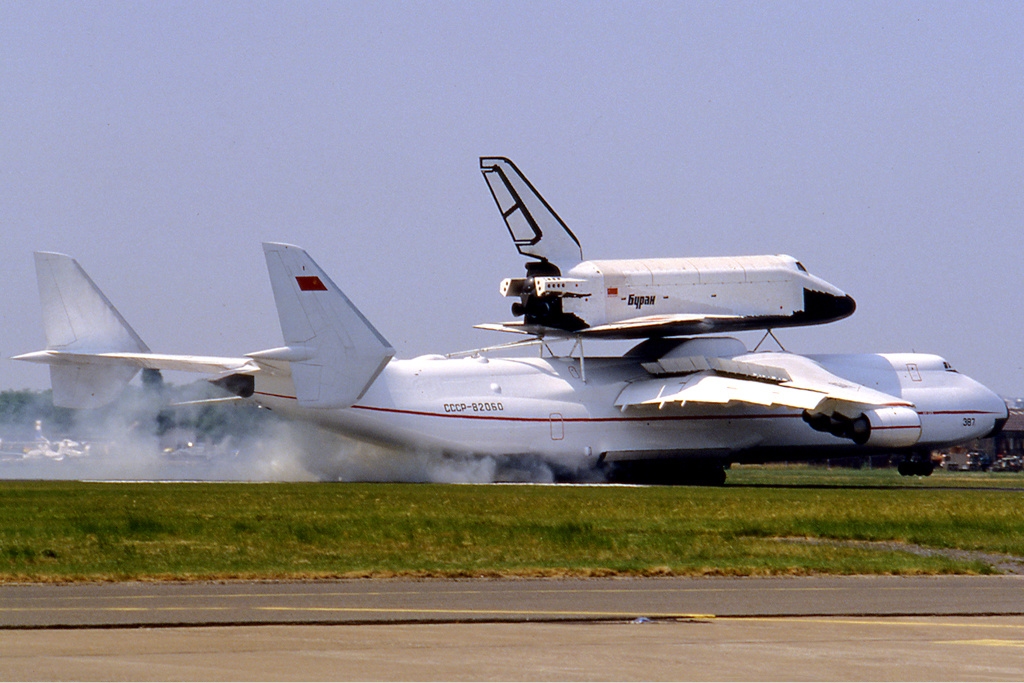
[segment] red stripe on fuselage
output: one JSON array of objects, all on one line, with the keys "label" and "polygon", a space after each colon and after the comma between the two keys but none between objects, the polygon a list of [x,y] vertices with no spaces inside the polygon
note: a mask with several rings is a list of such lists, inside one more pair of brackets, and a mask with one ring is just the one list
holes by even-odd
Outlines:
[{"label": "red stripe on fuselage", "polygon": [[[643,422],[677,420],[712,420],[794,418],[801,417],[801,413],[789,413],[787,414],[755,415],[724,415],[678,416],[618,417],[590,418],[581,418],[563,417],[561,421],[575,423],[600,422],[627,422],[636,421]],[[358,405],[354,405],[349,409],[403,415],[451,419],[503,421],[508,422],[531,422],[546,423],[550,422],[551,417],[521,417],[486,415],[471,415],[436,413],[432,412]],[[258,395],[297,401],[296,397],[262,392],[254,392]]]},{"label": "red stripe on fuselage", "polygon": [[[643,422],[681,420],[720,420],[797,418],[802,417],[802,413],[791,413],[757,415],[745,414],[707,415],[628,417],[583,418],[562,417],[563,422],[583,423],[590,422],[625,422],[638,421]],[[513,417],[507,416],[450,414],[371,406],[353,405],[350,409],[405,415],[452,419],[518,422],[549,422],[551,417]],[[988,411],[965,410],[961,411],[943,411],[923,412],[918,415],[989,415]],[[293,400],[297,397],[263,392],[255,392],[256,395]],[[921,427],[899,426],[879,426],[872,429],[918,429]]]}]

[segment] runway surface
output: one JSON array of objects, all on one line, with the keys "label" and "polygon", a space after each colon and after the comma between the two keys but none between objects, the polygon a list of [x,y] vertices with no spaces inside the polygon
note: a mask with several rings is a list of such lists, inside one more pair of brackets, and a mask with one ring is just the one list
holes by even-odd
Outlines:
[{"label": "runway surface", "polygon": [[17,585],[0,586],[0,679],[278,679],[635,679],[1018,680],[1024,677],[1024,577],[849,577],[702,579],[680,578],[563,580],[367,581],[292,583]]},{"label": "runway surface", "polygon": [[0,585],[0,627],[37,627],[308,624],[416,623],[561,621],[776,616],[897,616],[907,615],[1024,616],[1024,577],[933,576],[927,577],[696,578],[625,578],[570,580],[529,579],[509,580],[364,580],[325,582],[130,583],[51,585]]}]

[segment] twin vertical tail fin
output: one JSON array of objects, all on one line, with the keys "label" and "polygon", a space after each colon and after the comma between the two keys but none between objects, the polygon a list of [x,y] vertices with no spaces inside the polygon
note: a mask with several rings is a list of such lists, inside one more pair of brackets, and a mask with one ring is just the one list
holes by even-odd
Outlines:
[{"label": "twin vertical tail fin", "polygon": [[394,355],[394,350],[304,250],[283,244],[263,244],[286,347],[233,358],[153,354],[136,333],[74,259],[63,254],[36,253],[36,262],[47,346],[45,350],[14,357],[19,360],[50,364],[54,405],[72,408],[98,408],[114,400],[141,368],[161,368],[218,374],[222,376],[251,375],[260,370],[259,361],[289,361],[298,404],[314,408],[342,408],[352,406],[366,391]]},{"label": "twin vertical tail fin", "polygon": [[74,259],[64,254],[37,252],[35,258],[42,308],[47,350],[38,354],[27,354],[24,359],[50,363],[50,370],[54,404],[61,407],[80,408],[96,408],[113,401],[138,371],[138,367],[104,363],[94,354],[124,352],[129,353],[148,353],[149,349],[102,292]]},{"label": "twin vertical tail fin", "polygon": [[256,360],[289,360],[299,405],[316,408],[342,408],[351,406],[363,395],[394,355],[393,348],[304,250],[285,244],[265,243],[263,247],[286,347],[249,355]]}]

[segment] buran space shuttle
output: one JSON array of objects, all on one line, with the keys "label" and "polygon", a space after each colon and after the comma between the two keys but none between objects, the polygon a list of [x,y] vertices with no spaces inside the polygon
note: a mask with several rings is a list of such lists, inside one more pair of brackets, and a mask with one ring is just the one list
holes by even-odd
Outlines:
[{"label": "buran space shuttle", "polygon": [[851,316],[856,306],[853,298],[829,283],[809,273],[797,259],[787,255],[601,260],[584,260],[579,239],[510,159],[502,157],[482,157],[479,165],[518,252],[527,258],[525,277],[505,278],[500,284],[501,295],[515,298],[511,312],[520,320],[477,325],[481,328],[547,337],[622,339],[664,337],[823,324]]}]

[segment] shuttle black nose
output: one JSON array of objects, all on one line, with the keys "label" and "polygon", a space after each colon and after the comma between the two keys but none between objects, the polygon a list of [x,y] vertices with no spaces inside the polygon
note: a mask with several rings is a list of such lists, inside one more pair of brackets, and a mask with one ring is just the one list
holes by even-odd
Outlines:
[{"label": "shuttle black nose", "polygon": [[818,322],[828,322],[838,320],[852,315],[857,307],[853,298],[848,295],[839,296],[804,288],[804,309],[806,317],[811,321]]}]

